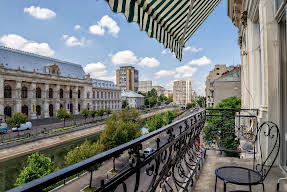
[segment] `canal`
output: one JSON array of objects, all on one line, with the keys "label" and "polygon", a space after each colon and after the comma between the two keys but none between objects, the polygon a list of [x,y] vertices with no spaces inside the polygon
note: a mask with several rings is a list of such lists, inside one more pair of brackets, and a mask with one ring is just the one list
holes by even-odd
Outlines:
[{"label": "canal", "polygon": [[[27,155],[16,158],[3,162],[0,163],[0,192],[1,192],[5,191],[14,187],[14,184],[18,176],[25,165],[27,157],[32,154],[27,154]],[[50,157],[58,168],[62,168],[65,167],[64,160],[64,156],[71,150],[77,146],[81,145],[86,139],[90,142],[94,142],[98,140],[100,133],[98,133],[93,135],[69,142],[65,143],[46,149],[39,151],[40,153]]]}]

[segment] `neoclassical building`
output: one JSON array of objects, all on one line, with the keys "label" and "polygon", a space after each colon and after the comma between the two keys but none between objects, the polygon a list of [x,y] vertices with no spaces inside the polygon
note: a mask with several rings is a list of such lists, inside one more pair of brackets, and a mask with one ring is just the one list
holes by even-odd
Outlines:
[{"label": "neoclassical building", "polygon": [[118,110],[121,108],[120,91],[113,83],[114,82],[91,79],[89,75],[85,74],[81,65],[55,59],[4,47],[0,47],[0,120],[9,117],[15,112],[21,112],[27,114],[30,119],[36,119],[54,117],[58,109],[65,108],[72,114],[78,114],[82,108],[96,109],[103,108],[109,108],[113,110]]}]

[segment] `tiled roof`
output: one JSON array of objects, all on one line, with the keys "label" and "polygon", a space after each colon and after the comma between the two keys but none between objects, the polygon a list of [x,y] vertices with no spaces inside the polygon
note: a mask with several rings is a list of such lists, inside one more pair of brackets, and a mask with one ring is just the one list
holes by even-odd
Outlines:
[{"label": "tiled roof", "polygon": [[119,89],[114,83],[113,81],[101,80],[97,79],[93,79],[93,86],[97,88],[101,88],[114,89]]},{"label": "tiled roof", "polygon": [[121,94],[122,97],[144,97],[144,96],[135,92],[131,91],[127,91],[123,90]]}]

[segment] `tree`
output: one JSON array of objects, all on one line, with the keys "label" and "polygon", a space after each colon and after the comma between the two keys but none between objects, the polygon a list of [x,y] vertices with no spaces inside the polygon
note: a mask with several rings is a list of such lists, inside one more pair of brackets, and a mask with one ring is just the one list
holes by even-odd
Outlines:
[{"label": "tree", "polygon": [[104,109],[99,109],[97,112],[98,115],[102,117],[104,115],[105,111]]},{"label": "tree", "polygon": [[191,103],[187,103],[186,105],[186,109],[190,109],[195,107],[195,103],[193,102]]},{"label": "tree", "polygon": [[157,92],[154,88],[150,91],[148,91],[147,96],[150,97],[157,97]]},{"label": "tree", "polygon": [[97,114],[97,110],[91,110],[90,113],[90,115],[93,119],[94,121],[94,117],[95,118]]},{"label": "tree", "polygon": [[64,122],[64,126],[65,128],[65,123],[66,119],[70,119],[72,117],[70,113],[68,113],[66,109],[62,108],[61,108],[57,111],[56,115],[56,119],[63,120]]},{"label": "tree", "polygon": [[105,110],[106,114],[111,114],[111,112],[112,112],[110,108],[108,108]]},{"label": "tree", "polygon": [[144,93],[140,91],[137,93],[140,94],[146,97],[146,93]]},{"label": "tree", "polygon": [[25,123],[29,120],[28,119],[27,115],[23,114],[24,113],[15,112],[12,116],[12,117],[6,120],[7,124],[11,127],[20,127],[20,125]]},{"label": "tree", "polygon": [[85,123],[86,121],[86,120],[90,115],[90,111],[86,108],[85,108],[80,111],[80,115],[84,118],[85,118]]},{"label": "tree", "polygon": [[59,168],[56,168],[50,158],[36,152],[28,157],[26,164],[26,166],[25,166],[16,180],[15,186],[19,186],[29,182],[36,179],[40,178],[53,172],[57,170]]},{"label": "tree", "polygon": [[129,106],[128,101],[127,100],[123,100],[122,103],[122,108],[125,108]]},{"label": "tree", "polygon": [[171,94],[168,95],[168,101],[167,99],[166,104],[172,103],[173,101],[173,95]]},{"label": "tree", "polygon": [[171,123],[172,123],[176,116],[176,114],[172,111],[167,111],[164,115],[165,126],[166,125],[167,125]]},{"label": "tree", "polygon": [[[217,144],[217,146],[224,149],[237,150],[238,146],[238,142],[237,138],[235,134],[235,119],[236,111],[210,111],[211,114],[217,116],[208,117],[207,120],[207,125],[203,130],[204,133],[203,138],[205,142],[207,142]],[[235,97],[230,97],[225,99],[224,99],[214,108],[221,109],[240,109],[241,107],[241,101],[239,98]],[[238,154],[230,152],[225,153],[229,156],[237,156]]]},{"label": "tree", "polygon": [[196,97],[195,100],[199,105],[200,107],[205,108],[206,107],[205,103],[206,99],[206,97],[200,96],[198,97]]},{"label": "tree", "polygon": [[147,121],[145,127],[150,131],[148,132],[152,132],[164,126],[165,124],[165,122],[163,116],[164,115],[158,114],[156,116],[148,120]]},{"label": "tree", "polygon": [[[70,151],[65,155],[64,160],[66,165],[71,165],[80,162],[89,158],[93,156],[102,152],[103,146],[101,145],[97,142],[92,144],[90,143],[86,140],[84,143]],[[90,173],[90,181],[89,186],[91,189],[92,179],[92,172],[100,166],[98,164],[89,168],[88,170]]]}]

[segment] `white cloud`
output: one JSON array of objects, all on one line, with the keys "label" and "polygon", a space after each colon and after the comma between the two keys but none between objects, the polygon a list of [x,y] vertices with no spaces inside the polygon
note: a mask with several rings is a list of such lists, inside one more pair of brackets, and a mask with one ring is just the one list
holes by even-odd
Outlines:
[{"label": "white cloud", "polygon": [[167,53],[167,50],[166,49],[162,51],[161,54],[163,54],[163,55]]},{"label": "white cloud", "polygon": [[175,72],[171,70],[161,70],[155,73],[155,78],[158,79],[164,77],[170,76],[175,74]]},{"label": "white cloud", "polygon": [[114,81],[112,82],[116,83],[116,75],[112,76],[101,76],[97,78],[103,80]]},{"label": "white cloud", "polygon": [[118,34],[120,30],[120,28],[117,24],[112,18],[107,15],[104,15],[99,22],[95,25],[90,26],[89,29],[92,34],[99,35],[104,35],[105,33],[105,29],[107,29],[109,33],[116,37],[117,37]]},{"label": "white cloud", "polygon": [[185,48],[183,48],[183,51],[190,51],[195,53],[199,52],[203,50],[203,48],[197,48],[189,46]]},{"label": "white cloud", "polygon": [[128,50],[126,50],[118,52],[114,55],[112,55],[112,63],[116,65],[126,64],[129,65],[136,64],[138,62],[138,58],[137,57],[132,51]]},{"label": "white cloud", "polygon": [[87,45],[87,41],[83,36],[79,41],[79,39],[73,36],[63,35],[63,38],[65,41],[66,46],[71,47],[79,46],[82,47]]},{"label": "white cloud", "polygon": [[24,8],[24,13],[27,13],[34,17],[34,18],[44,20],[48,19],[52,19],[52,18],[56,17],[56,13],[55,12],[51,10],[46,8],[43,8],[32,6],[28,8]]},{"label": "white cloud", "polygon": [[9,35],[4,35],[0,38],[0,42],[5,46],[16,49],[29,52],[46,56],[53,56],[55,52],[50,48],[49,44],[45,43],[39,43],[29,40],[26,39],[21,36],[14,34],[7,34]]},{"label": "white cloud", "polygon": [[195,79],[193,79],[192,82],[193,89],[195,90],[198,95],[205,96],[205,82],[201,80]]},{"label": "white cloud", "polygon": [[104,76],[107,74],[107,70],[105,65],[103,63],[99,62],[95,63],[90,63],[85,66],[84,69],[85,72],[90,74],[91,76],[95,78],[95,77],[99,77]]},{"label": "white cloud", "polygon": [[198,59],[195,59],[189,62],[188,64],[191,65],[197,65],[199,66],[203,65],[207,65],[211,64],[211,60],[209,59],[205,56],[202,57]]},{"label": "white cloud", "polygon": [[175,78],[191,78],[193,74],[197,71],[197,68],[193,68],[189,66],[185,65],[183,66],[177,67],[176,70]]},{"label": "white cloud", "polygon": [[81,28],[81,26],[79,25],[75,25],[74,28],[76,30],[80,30]]},{"label": "white cloud", "polygon": [[160,62],[156,59],[152,57],[153,58],[146,57],[142,59],[141,59],[139,63],[139,65],[143,67],[147,67],[151,68],[156,67],[160,65]]}]

